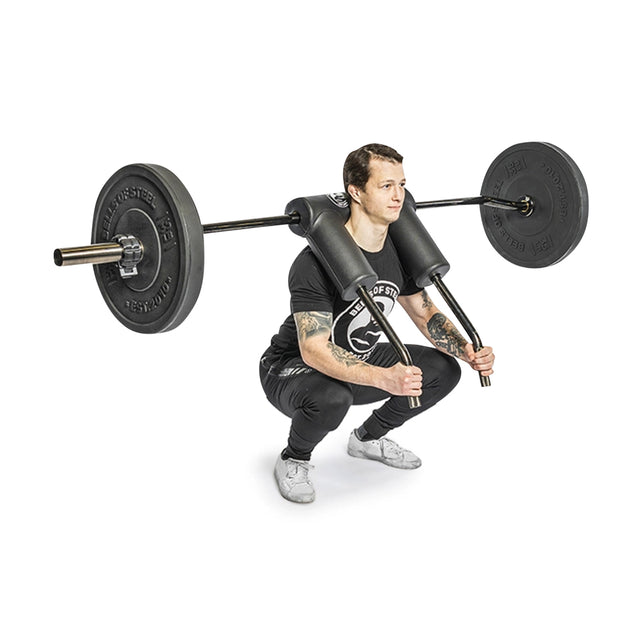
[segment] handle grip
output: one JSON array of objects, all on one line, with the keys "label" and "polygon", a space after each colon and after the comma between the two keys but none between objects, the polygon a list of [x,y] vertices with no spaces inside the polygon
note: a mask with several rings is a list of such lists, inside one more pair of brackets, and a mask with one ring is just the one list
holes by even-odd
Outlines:
[{"label": "handle grip", "polygon": [[[479,373],[480,383],[482,387],[487,387],[491,386],[491,381],[490,376],[484,375],[480,372],[477,373]],[[482,349],[482,345],[481,343],[477,345],[474,342],[474,351],[477,352],[481,350]]]},{"label": "handle grip", "polygon": [[[480,351],[483,347],[482,343],[478,334],[466,315],[444,283],[440,275],[436,273],[431,276],[431,280],[448,305],[454,313],[471,339],[475,352]],[[491,386],[490,376],[486,376],[479,372],[480,381],[481,387],[487,387]]]},{"label": "handle grip", "polygon": [[[408,366],[414,366],[409,352],[405,346],[400,340],[388,321],[371,296],[364,286],[360,285],[357,290],[358,295],[363,303],[370,312],[373,318],[378,324],[393,347],[401,362]],[[410,409],[415,409],[421,407],[421,402],[419,396],[407,396]]]},{"label": "handle grip", "polygon": [[484,374],[479,373],[480,383],[482,387],[490,387],[491,383],[490,376],[482,375]]}]

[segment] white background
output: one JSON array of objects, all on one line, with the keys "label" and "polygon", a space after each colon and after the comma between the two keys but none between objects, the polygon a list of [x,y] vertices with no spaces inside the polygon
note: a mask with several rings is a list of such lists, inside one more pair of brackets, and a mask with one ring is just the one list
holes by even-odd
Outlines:
[{"label": "white background", "polygon": [[[505,2],[415,3],[397,1],[178,3],[128,1],[103,4],[24,2],[2,10],[0,131],[3,228],[2,422],[0,441],[0,634],[5,639],[277,638],[420,637],[439,639],[637,639],[640,559],[637,337],[638,129],[636,21],[623,3]],[[498,358],[492,388],[483,390],[469,368],[455,393],[394,437],[423,457],[420,471],[402,472],[345,455],[347,434],[369,414],[356,408],[314,455],[317,502],[303,506],[287,503],[277,492],[271,468],[287,437],[287,420],[268,404],[258,383],[258,358],[288,311],[287,272],[304,241],[283,227],[207,236],[205,280],[198,304],[183,325],[166,335],[145,336],[128,331],[109,314],[89,267],[58,269],[52,262],[53,248],[88,243],[95,199],[104,182],[118,167],[134,162],[154,162],[172,169],[189,188],[204,222],[279,214],[293,197],[341,190],[341,165],[348,151],[371,141],[387,143],[404,154],[408,186],[419,200],[477,195],[487,166],[506,146],[528,140],[552,141],[575,158],[589,185],[590,221],[582,243],[567,260],[548,270],[513,267],[490,248],[475,208],[425,211],[424,220],[452,266],[446,282]],[[419,338],[397,309],[392,322],[406,342]]]}]

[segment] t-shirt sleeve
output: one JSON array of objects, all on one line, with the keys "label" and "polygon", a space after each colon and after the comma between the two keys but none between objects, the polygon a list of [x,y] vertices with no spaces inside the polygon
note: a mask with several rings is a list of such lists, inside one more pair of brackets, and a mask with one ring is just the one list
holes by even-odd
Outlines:
[{"label": "t-shirt sleeve", "polygon": [[415,282],[403,269],[403,272],[405,276],[405,279],[399,295],[404,296],[408,296],[413,295],[423,290],[422,288],[418,286]]},{"label": "t-shirt sleeve", "polygon": [[333,312],[334,306],[335,289],[324,269],[308,247],[301,252],[292,265],[289,275],[289,286],[291,297],[291,313],[307,311]]}]

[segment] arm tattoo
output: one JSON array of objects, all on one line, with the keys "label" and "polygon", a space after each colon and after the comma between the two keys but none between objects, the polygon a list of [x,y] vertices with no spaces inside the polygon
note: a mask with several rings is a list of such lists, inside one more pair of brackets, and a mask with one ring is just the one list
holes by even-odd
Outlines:
[{"label": "arm tattoo", "polygon": [[422,296],[423,305],[423,309],[425,309],[429,310],[433,308],[433,303],[427,293],[426,290],[422,290],[421,294]]},{"label": "arm tattoo", "polygon": [[335,360],[348,367],[356,366],[365,364],[353,354],[338,346],[331,342],[327,342],[327,346]]},{"label": "arm tattoo", "polygon": [[317,335],[331,333],[332,315],[330,312],[299,312],[294,315],[298,334],[298,338],[300,342]]},{"label": "arm tattoo", "polygon": [[464,348],[467,343],[450,321],[441,313],[435,313],[427,324],[427,329],[436,347],[456,357],[462,357],[464,354]]}]

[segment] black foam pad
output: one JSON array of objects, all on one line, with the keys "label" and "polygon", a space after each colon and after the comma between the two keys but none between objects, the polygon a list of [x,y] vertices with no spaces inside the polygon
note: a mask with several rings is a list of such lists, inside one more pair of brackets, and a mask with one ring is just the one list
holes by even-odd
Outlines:
[{"label": "black foam pad", "polygon": [[300,223],[289,226],[293,232],[306,238],[314,254],[319,260],[340,292],[343,300],[348,301],[358,298],[358,287],[372,288],[379,278],[372,268],[362,252],[344,226],[350,215],[348,203],[343,193],[297,198],[288,203],[285,211],[287,215],[298,214]]},{"label": "black foam pad", "polygon": [[432,276],[437,275],[444,276],[449,270],[450,266],[417,215],[415,201],[409,192],[405,190],[405,201],[399,219],[389,226],[389,234],[395,246],[403,266],[419,287],[425,287],[432,284]]}]

